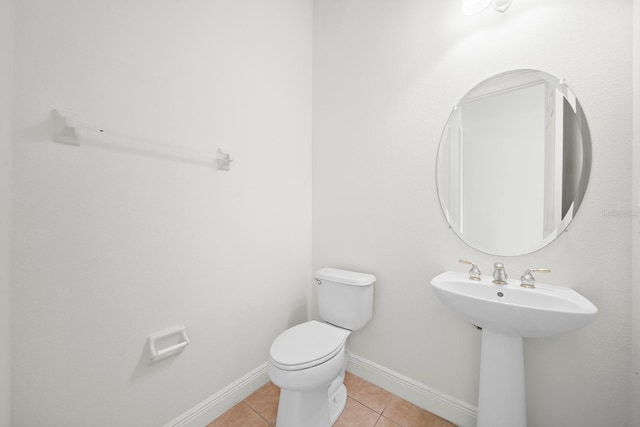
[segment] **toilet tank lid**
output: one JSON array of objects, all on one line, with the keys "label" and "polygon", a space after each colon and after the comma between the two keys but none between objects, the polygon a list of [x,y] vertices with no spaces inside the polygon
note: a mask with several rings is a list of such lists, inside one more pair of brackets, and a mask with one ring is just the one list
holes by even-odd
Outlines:
[{"label": "toilet tank lid", "polygon": [[316,272],[315,277],[317,279],[330,281],[338,283],[359,286],[367,286],[372,284],[376,281],[376,277],[372,274],[362,273],[339,269],[333,268],[322,268]]}]

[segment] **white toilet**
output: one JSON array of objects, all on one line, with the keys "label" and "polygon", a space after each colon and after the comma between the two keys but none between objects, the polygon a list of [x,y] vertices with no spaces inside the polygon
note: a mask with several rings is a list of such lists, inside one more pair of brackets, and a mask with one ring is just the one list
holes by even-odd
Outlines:
[{"label": "white toilet", "polygon": [[314,320],[297,325],[285,331],[276,338],[271,347],[268,370],[268,374],[272,382],[281,388],[276,427],[329,427],[335,422],[345,407],[347,394],[343,383],[347,359],[345,345],[351,331],[361,329],[371,320],[373,312],[373,285],[376,279],[373,275],[331,268],[322,268],[315,273],[319,314],[325,323]]}]

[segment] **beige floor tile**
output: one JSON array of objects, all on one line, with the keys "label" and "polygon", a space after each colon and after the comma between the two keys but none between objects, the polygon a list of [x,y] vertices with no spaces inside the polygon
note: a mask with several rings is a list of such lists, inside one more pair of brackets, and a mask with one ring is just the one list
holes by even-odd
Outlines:
[{"label": "beige floor tile", "polygon": [[214,421],[207,425],[207,427],[269,427],[269,423],[254,411],[247,405],[242,402],[232,408]]},{"label": "beige floor tile", "polygon": [[[347,404],[343,413],[334,426],[339,427],[454,427],[454,425],[404,400],[399,398],[380,388],[348,372],[345,379],[348,395]],[[269,382],[206,427],[267,427],[275,424],[280,391],[278,387]]]},{"label": "beige floor tile", "polygon": [[280,389],[270,381],[269,382],[246,398],[244,402],[248,404],[251,408],[272,424],[275,424],[279,399]]},{"label": "beige floor tile", "polygon": [[352,398],[348,398],[346,406],[343,412],[334,425],[334,427],[374,427],[380,415]]},{"label": "beige floor tile", "polygon": [[345,384],[349,396],[378,413],[381,414],[391,399],[392,394],[385,390],[364,380],[359,377],[354,375],[349,372],[346,372],[345,379]]},{"label": "beige floor tile", "polygon": [[403,427],[456,427],[443,419],[404,400],[394,396],[384,410],[383,416]]},{"label": "beige floor tile", "polygon": [[383,416],[381,416],[375,425],[375,427],[399,427],[399,425],[388,419]]}]

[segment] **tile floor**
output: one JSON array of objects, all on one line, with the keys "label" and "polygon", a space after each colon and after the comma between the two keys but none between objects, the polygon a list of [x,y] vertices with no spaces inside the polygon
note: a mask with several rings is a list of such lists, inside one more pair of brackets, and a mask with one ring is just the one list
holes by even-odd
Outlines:
[{"label": "tile floor", "polygon": [[[333,426],[335,427],[456,427],[453,424],[410,403],[393,395],[387,391],[347,372],[345,379],[348,395],[347,404],[342,414]],[[206,426],[208,427],[264,427],[275,426],[276,415],[279,397],[279,388],[270,382]]]}]

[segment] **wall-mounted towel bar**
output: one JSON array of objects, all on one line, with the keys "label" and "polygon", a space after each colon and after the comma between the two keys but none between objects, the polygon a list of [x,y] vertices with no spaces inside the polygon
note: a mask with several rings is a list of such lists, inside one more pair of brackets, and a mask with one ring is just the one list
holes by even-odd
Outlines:
[{"label": "wall-mounted towel bar", "polygon": [[54,128],[53,141],[64,144],[75,146],[80,146],[88,139],[100,143],[108,143],[109,145],[127,149],[136,153],[177,160],[185,162],[208,165],[223,171],[229,171],[232,160],[230,154],[223,152],[219,147],[216,154],[205,153],[175,145],[153,142],[108,131],[101,127],[82,123],[75,114],[55,109],[52,111],[54,122]]},{"label": "wall-mounted towel bar", "polygon": [[[148,339],[150,358],[150,362],[153,363],[182,352],[190,342],[184,325],[180,325],[150,335]],[[158,346],[165,345],[173,341],[179,341],[176,343],[158,350]]]}]

